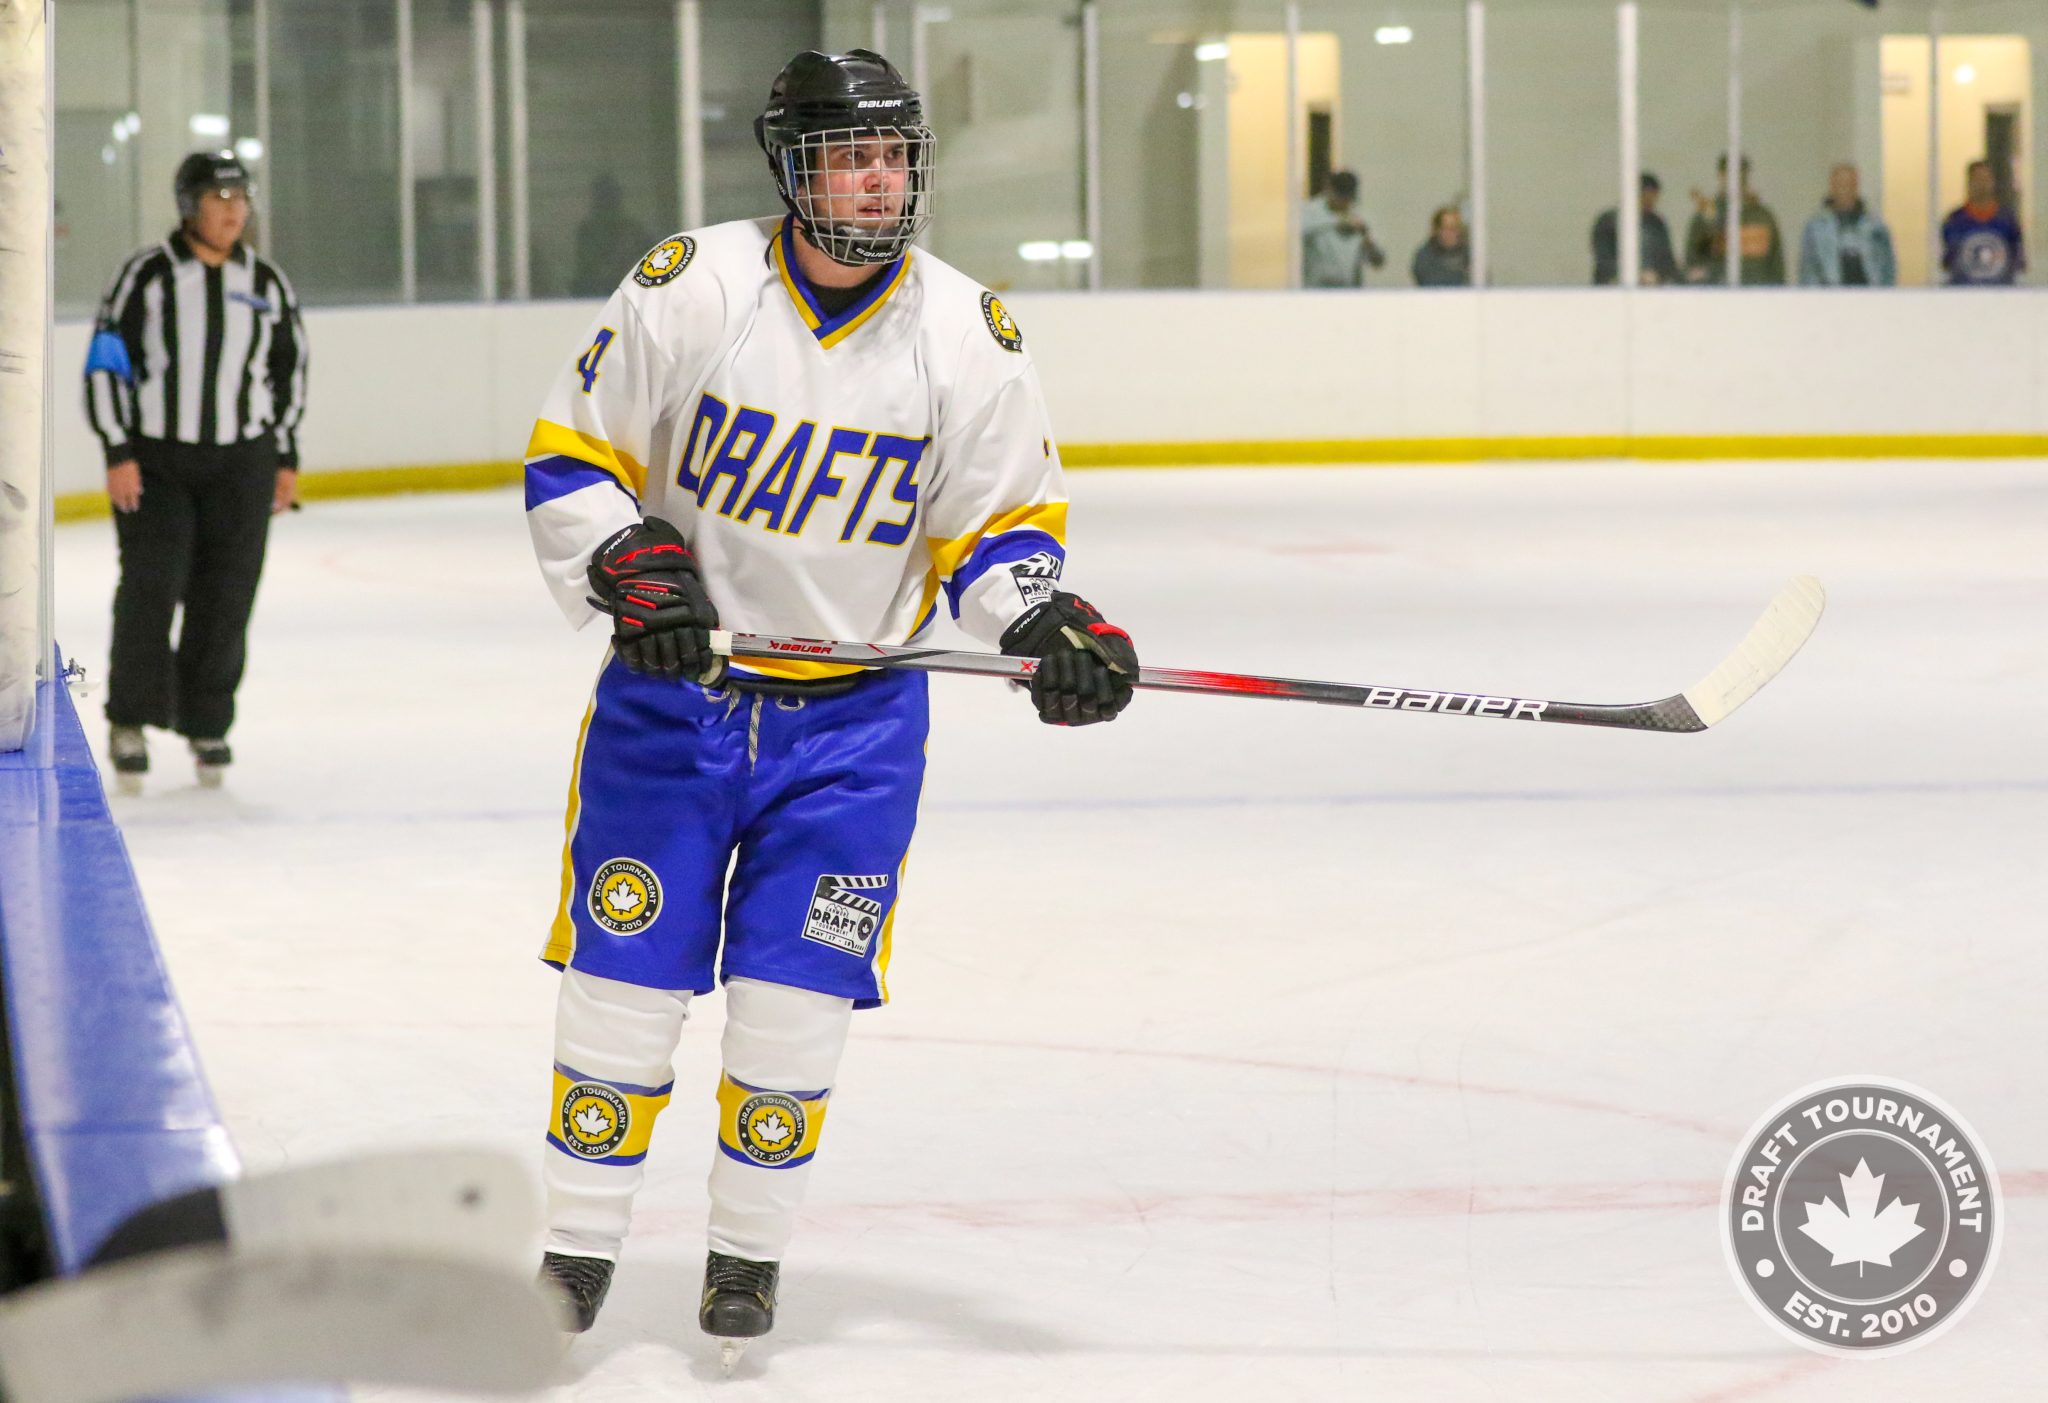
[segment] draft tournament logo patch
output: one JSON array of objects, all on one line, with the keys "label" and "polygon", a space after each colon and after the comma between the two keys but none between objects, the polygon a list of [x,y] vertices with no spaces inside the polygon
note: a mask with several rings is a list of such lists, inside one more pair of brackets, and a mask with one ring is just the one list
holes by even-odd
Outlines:
[{"label": "draft tournament logo patch", "polygon": [[791,1096],[774,1092],[762,1092],[751,1096],[741,1104],[736,1116],[736,1139],[747,1158],[764,1165],[774,1165],[789,1159],[804,1140],[805,1118],[802,1105]]},{"label": "draft tournament logo patch", "polygon": [[634,270],[633,279],[642,286],[652,288],[661,286],[671,281],[682,273],[694,256],[695,247],[694,240],[686,236],[678,236],[664,241],[648,253]]},{"label": "draft tournament logo patch", "polygon": [[1048,551],[1040,551],[1011,566],[1011,573],[1027,608],[1049,601],[1056,588],[1060,578],[1062,563],[1059,557]]},{"label": "draft tournament logo patch", "polygon": [[1878,1355],[1924,1344],[1955,1322],[1978,1293],[1996,1258],[2004,1214],[1995,1172],[1974,1133],[1954,1112],[1915,1086],[1883,1078],[1857,1077],[1816,1085],[1781,1105],[1756,1125],[1732,1165],[1722,1201],[1725,1248],[1740,1289],[1772,1326],[1812,1349],[1833,1354]]},{"label": "draft tournament logo patch", "polygon": [[624,1143],[630,1126],[630,1112],[624,1096],[614,1089],[601,1083],[579,1082],[566,1089],[560,1108],[559,1137],[563,1145],[579,1156],[595,1159],[610,1156]]},{"label": "draft tournament logo patch", "polygon": [[648,927],[658,917],[662,900],[660,885],[653,872],[645,865],[633,859],[620,857],[606,862],[596,872],[589,888],[588,907],[592,918],[599,926],[616,934],[632,935]]},{"label": "draft tournament logo patch", "polygon": [[981,308],[990,333],[999,345],[1010,352],[1021,352],[1023,342],[1021,332],[1003,304],[993,293],[983,292],[981,299]]},{"label": "draft tournament logo patch", "polygon": [[817,941],[856,956],[865,956],[876,931],[880,928],[885,907],[883,900],[860,893],[887,889],[891,878],[885,875],[823,875],[818,878],[803,934],[804,939]]}]

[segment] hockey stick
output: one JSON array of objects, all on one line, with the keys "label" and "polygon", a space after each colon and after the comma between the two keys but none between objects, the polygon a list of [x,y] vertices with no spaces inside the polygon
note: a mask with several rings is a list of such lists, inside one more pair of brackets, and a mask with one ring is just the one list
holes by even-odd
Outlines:
[{"label": "hockey stick", "polygon": [[144,1208],[123,1222],[95,1252],[88,1265],[96,1266],[157,1250],[206,1243],[224,1243],[237,1252],[305,1251],[337,1248],[355,1251],[384,1250],[495,1261],[509,1266],[525,1259],[527,1234],[540,1215],[526,1172],[508,1156],[485,1152],[436,1150],[375,1155],[283,1169],[175,1195]]},{"label": "hockey stick", "polygon": [[[1174,692],[1258,697],[1385,710],[1673,732],[1696,732],[1717,724],[1762,688],[1790,661],[1818,624],[1826,599],[1819,580],[1801,575],[1784,586],[1736,649],[1702,680],[1678,694],[1651,702],[1611,705],[1560,702],[1475,693],[1300,680],[1216,672],[1143,667],[1133,684],[1138,688]],[[1030,677],[1036,661],[998,654],[712,631],[712,651],[731,658],[792,659],[1017,679]]]},{"label": "hockey stick", "polygon": [[560,1357],[559,1321],[528,1278],[500,1269],[389,1252],[342,1251],[242,1255],[221,1244],[169,1250],[0,1297],[0,1403],[107,1403],[278,1383],[348,1382],[513,1392],[539,1388],[551,1377]]}]

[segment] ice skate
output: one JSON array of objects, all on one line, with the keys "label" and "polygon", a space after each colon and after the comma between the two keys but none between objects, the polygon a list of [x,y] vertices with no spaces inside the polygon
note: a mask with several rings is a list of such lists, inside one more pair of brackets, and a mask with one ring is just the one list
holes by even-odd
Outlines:
[{"label": "ice skate", "polygon": [[562,1328],[566,1334],[580,1334],[590,1329],[607,1294],[616,1263],[606,1259],[545,1252],[538,1280],[544,1289],[552,1289],[562,1302]]},{"label": "ice skate", "polygon": [[108,752],[115,774],[116,793],[133,798],[143,792],[143,778],[148,769],[148,757],[145,738],[141,727],[116,725],[110,728]]},{"label": "ice skate", "polygon": [[203,739],[195,738],[190,741],[198,783],[202,788],[221,788],[227,767],[232,763],[232,750],[224,739]]},{"label": "ice skate", "polygon": [[751,1342],[772,1330],[779,1263],[749,1261],[715,1252],[708,1254],[699,1316],[700,1328],[720,1342],[722,1368],[730,1374]]}]

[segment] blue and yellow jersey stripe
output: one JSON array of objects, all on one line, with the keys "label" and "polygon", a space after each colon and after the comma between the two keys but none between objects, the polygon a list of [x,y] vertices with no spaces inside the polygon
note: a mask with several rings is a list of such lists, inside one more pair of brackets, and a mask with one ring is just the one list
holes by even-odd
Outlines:
[{"label": "blue and yellow jersey stripe", "polygon": [[[529,509],[535,504],[535,474],[552,471],[560,475],[566,467],[572,476],[575,465],[586,465],[604,471],[639,501],[645,487],[648,469],[628,453],[617,449],[607,440],[544,419],[536,422],[526,450],[529,491]],[[543,490],[543,500],[561,494]],[[559,462],[564,459],[573,461],[566,465]]]},{"label": "blue and yellow jersey stripe", "polygon": [[786,217],[778,235],[770,244],[770,259],[796,310],[823,348],[829,349],[845,339],[873,316],[901,285],[906,277],[911,257],[908,253],[891,263],[860,298],[837,314],[826,312],[803,277],[794,256],[794,220]]}]

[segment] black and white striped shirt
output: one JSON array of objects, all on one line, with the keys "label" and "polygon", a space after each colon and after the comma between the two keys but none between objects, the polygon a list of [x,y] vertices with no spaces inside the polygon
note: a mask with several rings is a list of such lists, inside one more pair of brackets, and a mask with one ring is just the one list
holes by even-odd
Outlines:
[{"label": "black and white striped shirt", "polygon": [[296,296],[279,268],[239,243],[223,267],[210,267],[196,257],[181,230],[132,256],[118,274],[100,309],[86,364],[87,412],[111,465],[133,457],[136,438],[200,445],[230,445],[274,434],[280,467],[298,467],[297,428],[305,406],[307,347]]}]

